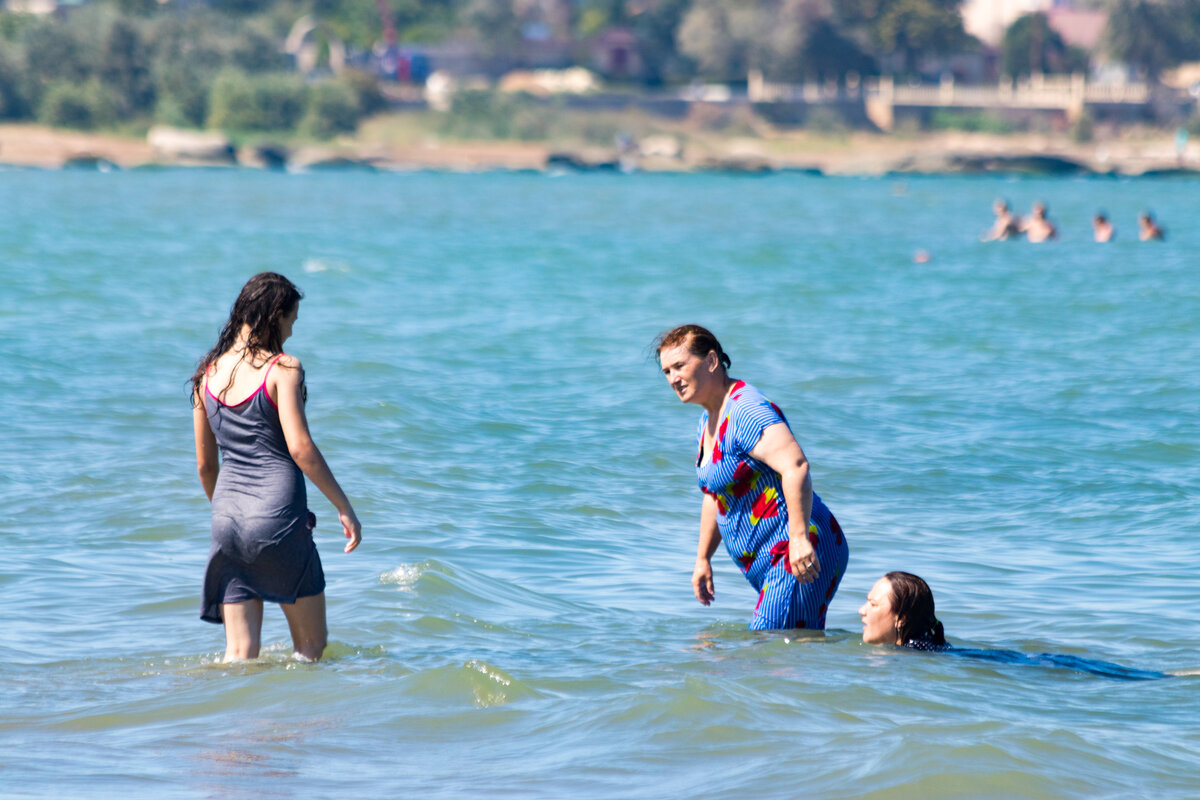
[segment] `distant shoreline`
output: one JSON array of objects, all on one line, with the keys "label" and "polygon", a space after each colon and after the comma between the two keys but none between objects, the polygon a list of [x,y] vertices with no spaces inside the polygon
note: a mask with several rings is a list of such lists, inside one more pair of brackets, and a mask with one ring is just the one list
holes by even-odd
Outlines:
[{"label": "distant shoreline", "polygon": [[1095,176],[1099,177],[1200,176],[1200,145],[1190,144],[1181,157],[1170,134],[1150,131],[1136,136],[1078,144],[1061,134],[985,134],[942,131],[910,136],[852,133],[839,136],[799,133],[765,138],[680,135],[679,153],[620,156],[615,147],[557,145],[543,142],[458,141],[429,137],[417,142],[348,138],[321,145],[260,145],[233,149],[219,157],[175,157],[156,150],[145,138],[106,132],[85,132],[25,124],[0,125],[0,166],[51,169],[71,168],[122,169],[165,167],[203,167],[276,168],[298,171],[339,168],[390,171],[632,171],[674,173],[708,172],[758,174],[797,172],[829,176],[964,175]]}]

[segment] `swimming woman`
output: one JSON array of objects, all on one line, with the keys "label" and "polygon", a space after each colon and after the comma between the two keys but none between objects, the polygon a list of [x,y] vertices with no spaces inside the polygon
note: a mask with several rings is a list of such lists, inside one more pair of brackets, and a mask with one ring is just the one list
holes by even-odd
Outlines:
[{"label": "swimming woman", "polygon": [[698,450],[695,465],[702,498],[699,541],[692,581],[696,599],[708,606],[715,596],[711,558],[720,542],[759,594],[750,629],[825,628],[827,608],[845,571],[849,553],[846,539],[836,519],[813,490],[808,462],[781,410],[752,386],[727,374],[731,361],[713,334],[699,325],[683,325],[661,335],[655,345],[662,372],[682,402],[703,406],[697,433]]},{"label": "swimming woman", "polygon": [[1168,673],[1130,668],[1107,662],[1068,655],[1043,653],[1031,655],[1009,650],[956,648],[947,643],[942,623],[936,619],[933,595],[927,583],[919,577],[908,572],[894,571],[886,574],[875,583],[859,612],[863,626],[862,639],[866,644],[893,645],[919,650],[944,651],[959,656],[1000,663],[1065,668],[1120,680],[1144,680],[1168,677]]},{"label": "swimming woman", "polygon": [[250,279],[242,289],[214,347],[202,358],[192,380],[195,440],[199,477],[212,506],[211,549],[203,587],[201,619],[225,625],[227,660],[256,658],[259,653],[264,600],[280,604],[287,619],[296,655],[311,661],[321,657],[327,642],[323,568],[311,534],[316,518],[307,510],[306,475],[336,507],[351,553],[361,542],[361,526],[350,503],[310,436],[305,414],[306,389],[300,360],[282,351],[298,317],[300,291],[283,275],[264,271]]}]

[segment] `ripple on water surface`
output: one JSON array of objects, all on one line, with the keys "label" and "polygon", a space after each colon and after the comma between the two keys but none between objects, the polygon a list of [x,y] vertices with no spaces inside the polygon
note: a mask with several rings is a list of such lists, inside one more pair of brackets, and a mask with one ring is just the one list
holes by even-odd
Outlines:
[{"label": "ripple on water surface", "polygon": [[[4,796],[253,796],[626,797],[701,795],[775,797],[1195,797],[1200,738],[1193,714],[1198,675],[1125,682],[1075,670],[864,647],[855,611],[878,574],[899,567],[927,577],[955,645],[1101,659],[1144,670],[1197,670],[1195,519],[1200,518],[1200,318],[1193,260],[1200,234],[1175,223],[1197,216],[1192,182],[947,179],[849,180],[804,177],[278,174],[167,171],[105,174],[4,172],[0,234],[0,406],[0,599],[10,611],[0,656],[0,780]],[[260,660],[222,665],[222,629],[198,621],[199,587],[208,550],[208,509],[194,473],[187,380],[246,277],[265,268],[288,273],[307,293],[289,350],[304,360],[312,431],[364,521],[363,547],[347,556],[333,509],[310,487],[327,584],[331,647],[320,665],[294,661],[283,614],[268,606]],[[716,560],[717,603],[706,610],[692,599],[690,581],[700,503],[693,472],[697,410],[674,399],[647,348],[658,331],[689,320],[713,327],[744,377],[782,406],[810,461],[816,488],[844,525],[853,553],[824,634],[755,634],[744,629],[756,595],[723,555]],[[1063,234],[1052,246],[977,243],[993,197],[1048,201]],[[1144,246],[1128,236],[1135,213],[1148,206],[1173,226],[1167,243]],[[1094,246],[1086,226],[1098,206],[1120,224],[1115,244]]]}]

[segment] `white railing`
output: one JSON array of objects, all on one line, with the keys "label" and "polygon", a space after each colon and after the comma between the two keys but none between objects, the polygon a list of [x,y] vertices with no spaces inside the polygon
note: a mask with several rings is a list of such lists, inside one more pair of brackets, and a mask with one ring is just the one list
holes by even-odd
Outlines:
[{"label": "white railing", "polygon": [[1146,83],[1098,84],[1088,83],[1083,75],[1058,76],[1036,75],[1021,81],[1005,81],[989,86],[960,85],[948,78],[937,85],[912,85],[898,84],[886,77],[846,89],[827,84],[810,83],[798,84],[771,83],[764,80],[759,72],[751,72],[748,81],[748,95],[752,102],[817,102],[860,97],[897,106],[1049,109],[1062,109],[1078,107],[1088,103],[1115,103],[1144,104],[1150,100],[1151,89]]}]

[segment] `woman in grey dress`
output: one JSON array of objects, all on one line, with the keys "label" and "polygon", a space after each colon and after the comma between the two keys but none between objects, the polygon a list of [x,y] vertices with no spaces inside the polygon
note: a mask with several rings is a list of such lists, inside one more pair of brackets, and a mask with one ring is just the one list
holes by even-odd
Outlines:
[{"label": "woman in grey dress", "polygon": [[201,618],[225,626],[226,646],[225,661],[258,657],[264,601],[279,602],[287,618],[296,655],[311,660],[319,659],[327,643],[323,571],[311,533],[316,520],[308,510],[304,475],[334,504],[347,540],[345,552],[353,551],[361,541],[361,526],[351,505],[309,434],[304,408],[306,392],[301,361],[281,350],[295,323],[302,294],[286,277],[266,271],[250,279],[240,293],[216,344],[201,361],[193,377],[194,428],[199,478],[212,504],[212,544],[204,582]]}]

